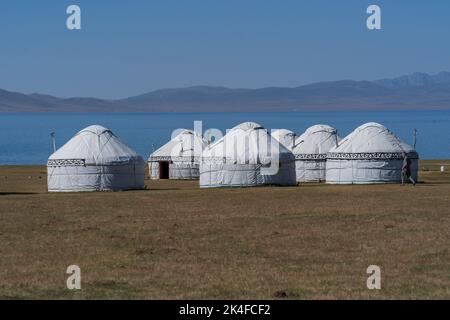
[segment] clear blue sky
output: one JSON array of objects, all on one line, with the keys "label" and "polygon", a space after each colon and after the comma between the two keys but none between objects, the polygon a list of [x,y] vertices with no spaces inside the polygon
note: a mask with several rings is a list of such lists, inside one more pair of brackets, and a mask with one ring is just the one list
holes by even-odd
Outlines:
[{"label": "clear blue sky", "polygon": [[[232,87],[296,86],[316,81],[344,79],[368,80],[405,74],[417,71],[433,73],[450,69],[450,0],[421,1],[413,0],[378,1],[353,0],[337,1],[312,0],[308,1],[294,0],[134,0],[130,1],[108,0],[71,1],[61,0],[1,0],[0,8],[0,88],[27,93],[40,92],[64,97],[75,96],[93,96],[105,98],[125,97],[161,88],[200,85],[216,85]],[[82,31],[70,31],[66,29],[66,6],[77,3],[82,8]],[[382,31],[369,31],[366,27],[366,7],[371,4],[379,4],[382,10]]]}]

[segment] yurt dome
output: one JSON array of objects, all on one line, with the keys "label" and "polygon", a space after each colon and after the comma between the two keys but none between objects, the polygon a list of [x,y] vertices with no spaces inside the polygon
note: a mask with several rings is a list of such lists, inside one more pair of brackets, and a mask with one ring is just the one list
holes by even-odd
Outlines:
[{"label": "yurt dome", "polygon": [[207,142],[198,134],[190,130],[183,129],[183,130],[167,143],[151,154],[148,160],[151,179],[199,179],[199,162],[203,149],[207,146]]},{"label": "yurt dome", "polygon": [[339,146],[332,149],[327,153],[326,174],[326,182],[334,184],[359,184],[382,183],[396,183],[401,182],[401,173],[403,162],[406,154],[412,164],[410,168],[413,179],[417,181],[418,161],[419,157],[416,151],[410,146],[402,141],[389,130],[381,124],[371,122],[363,125],[357,128],[340,142]]},{"label": "yurt dome", "polygon": [[327,153],[331,148],[336,147],[341,139],[338,135],[336,129],[330,126],[319,124],[309,128],[300,136],[296,140],[296,144],[293,151],[295,157],[296,175],[297,182],[316,182],[325,181],[326,173],[326,157]]},{"label": "yurt dome", "polygon": [[119,140],[110,130],[98,125],[94,125],[86,128],[77,133],[74,137],[49,157],[47,164],[48,180],[48,192],[100,191],[139,189],[144,189],[144,182],[145,162],[138,154]]},{"label": "yurt dome", "polygon": [[252,122],[245,122],[228,131],[226,135],[203,151],[200,167],[200,188],[216,187],[237,186],[241,187],[271,185],[296,185],[294,155],[276,140],[259,124]]},{"label": "yurt dome", "polygon": [[295,144],[295,141],[296,137],[295,133],[289,130],[285,129],[279,129],[278,130],[274,130],[271,134],[273,138],[274,138],[289,150],[292,150]]}]

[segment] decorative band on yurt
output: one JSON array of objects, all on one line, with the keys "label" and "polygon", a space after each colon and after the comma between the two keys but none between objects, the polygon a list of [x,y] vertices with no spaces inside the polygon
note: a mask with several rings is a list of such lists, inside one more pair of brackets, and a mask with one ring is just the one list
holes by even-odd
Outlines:
[{"label": "decorative band on yurt", "polygon": [[190,156],[178,156],[174,157],[170,156],[158,156],[152,157],[153,156],[149,157],[148,162],[170,161],[179,162],[197,162],[201,159],[200,158],[198,155],[197,157],[193,156],[189,157]]},{"label": "decorative band on yurt", "polygon": [[57,167],[76,166],[85,166],[85,159],[49,159],[47,163],[47,166],[52,167]]},{"label": "decorative band on yurt", "polygon": [[295,154],[295,159],[298,160],[326,160],[327,156],[327,154]]},{"label": "decorative band on yurt", "polygon": [[[400,159],[404,159],[404,153],[402,152],[390,153],[392,152],[382,152],[360,153],[336,153],[327,153],[326,157],[327,159],[346,160],[383,160]],[[411,159],[418,159],[418,153],[414,152],[407,153],[407,157]]]}]

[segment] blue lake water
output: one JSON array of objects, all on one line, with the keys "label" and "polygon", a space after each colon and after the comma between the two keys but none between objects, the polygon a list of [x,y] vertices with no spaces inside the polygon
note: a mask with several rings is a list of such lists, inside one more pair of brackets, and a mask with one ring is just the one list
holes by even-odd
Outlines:
[{"label": "blue lake water", "polygon": [[195,120],[202,121],[203,131],[210,128],[217,128],[223,132],[244,121],[256,121],[268,129],[286,128],[300,134],[311,125],[318,124],[328,124],[338,129],[339,134],[343,137],[360,125],[367,122],[374,121],[384,124],[405,142],[412,144],[414,127],[418,130],[416,147],[422,159],[450,159],[450,110],[444,111],[371,111],[317,112],[269,113],[156,113],[136,114],[116,113],[94,114],[0,114],[0,164],[45,164],[52,151],[50,132],[55,131],[58,148],[72,137],[72,136],[85,127],[92,124],[100,124],[110,129],[126,143],[133,148],[145,158],[156,148],[168,141],[173,130],[179,128],[185,128],[192,129]]}]

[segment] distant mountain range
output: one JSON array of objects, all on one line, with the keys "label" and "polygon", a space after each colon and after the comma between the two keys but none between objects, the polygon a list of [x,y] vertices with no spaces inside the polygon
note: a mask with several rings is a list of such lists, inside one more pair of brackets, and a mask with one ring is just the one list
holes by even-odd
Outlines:
[{"label": "distant mountain range", "polygon": [[384,79],[373,81],[360,81],[346,80],[314,83],[297,87],[270,87],[258,89],[232,89],[224,87],[198,86],[185,88],[163,89],[132,97],[116,100],[77,97],[71,98],[60,98],[48,95],[36,94],[25,94],[7,91],[0,89],[0,112],[160,112],[246,112],[335,110],[378,109],[439,109],[450,108],[450,72],[441,72],[435,75],[431,75],[424,73],[416,73],[392,79]]}]

